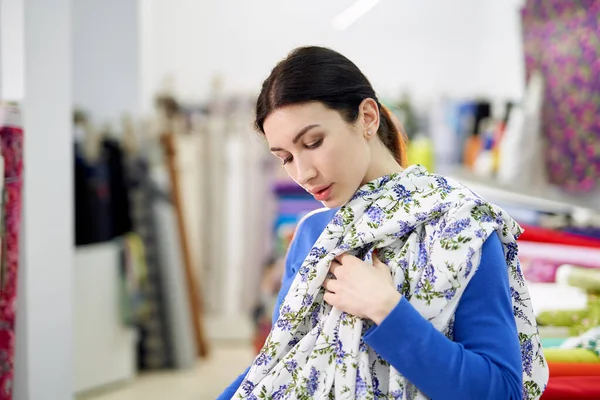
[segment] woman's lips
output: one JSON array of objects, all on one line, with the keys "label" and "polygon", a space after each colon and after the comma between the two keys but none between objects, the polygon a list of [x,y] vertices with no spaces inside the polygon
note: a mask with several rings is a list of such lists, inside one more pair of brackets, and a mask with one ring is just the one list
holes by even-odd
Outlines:
[{"label": "woman's lips", "polygon": [[326,201],[331,195],[332,188],[333,184],[331,184],[325,187],[319,188],[318,187],[316,191],[311,191],[311,192],[316,200],[321,201]]}]

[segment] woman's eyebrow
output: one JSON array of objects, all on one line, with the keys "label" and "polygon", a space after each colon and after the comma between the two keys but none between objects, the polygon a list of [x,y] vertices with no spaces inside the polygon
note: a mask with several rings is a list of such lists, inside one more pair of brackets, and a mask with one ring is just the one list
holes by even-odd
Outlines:
[{"label": "woman's eyebrow", "polygon": [[[293,140],[293,143],[296,144],[302,137],[305,134],[312,129],[321,125],[317,124],[312,124],[305,127],[299,131],[296,135]],[[271,152],[280,151],[284,151],[284,149],[276,147],[271,147],[270,150]]]}]

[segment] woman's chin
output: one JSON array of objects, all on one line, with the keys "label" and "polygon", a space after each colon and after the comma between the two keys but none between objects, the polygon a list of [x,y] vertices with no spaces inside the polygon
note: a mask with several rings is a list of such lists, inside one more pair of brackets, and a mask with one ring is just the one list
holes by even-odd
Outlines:
[{"label": "woman's chin", "polygon": [[320,202],[322,203],[324,207],[331,209],[339,208],[345,204],[350,200],[350,198],[346,199],[337,196],[333,196],[328,199]]}]

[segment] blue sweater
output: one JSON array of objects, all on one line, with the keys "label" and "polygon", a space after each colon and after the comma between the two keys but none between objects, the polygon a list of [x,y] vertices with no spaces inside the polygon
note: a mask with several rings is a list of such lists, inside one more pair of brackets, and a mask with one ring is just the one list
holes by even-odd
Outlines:
[{"label": "blue sweater", "polygon": [[[365,334],[364,341],[421,391],[432,399],[457,400],[480,400],[493,399],[510,400],[522,398],[522,365],[519,341],[512,306],[507,268],[501,242],[495,232],[484,242],[479,268],[465,290],[456,311],[454,333],[454,341],[448,339],[419,314],[407,300],[403,298],[381,324],[372,328]],[[288,252],[282,285],[273,317],[273,323],[277,320],[280,306],[288,291],[298,270],[314,244],[337,210],[320,210],[310,215],[298,225],[297,232]],[[218,400],[230,400],[246,375],[247,370],[220,395]]]}]

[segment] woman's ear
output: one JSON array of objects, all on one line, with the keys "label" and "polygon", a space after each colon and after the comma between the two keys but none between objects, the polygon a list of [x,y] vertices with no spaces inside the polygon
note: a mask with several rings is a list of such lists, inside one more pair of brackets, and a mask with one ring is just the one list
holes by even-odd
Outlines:
[{"label": "woman's ear", "polygon": [[370,98],[365,98],[359,106],[359,126],[362,130],[362,134],[368,139],[376,137],[380,122],[380,118],[379,109],[377,103],[374,99]]}]

